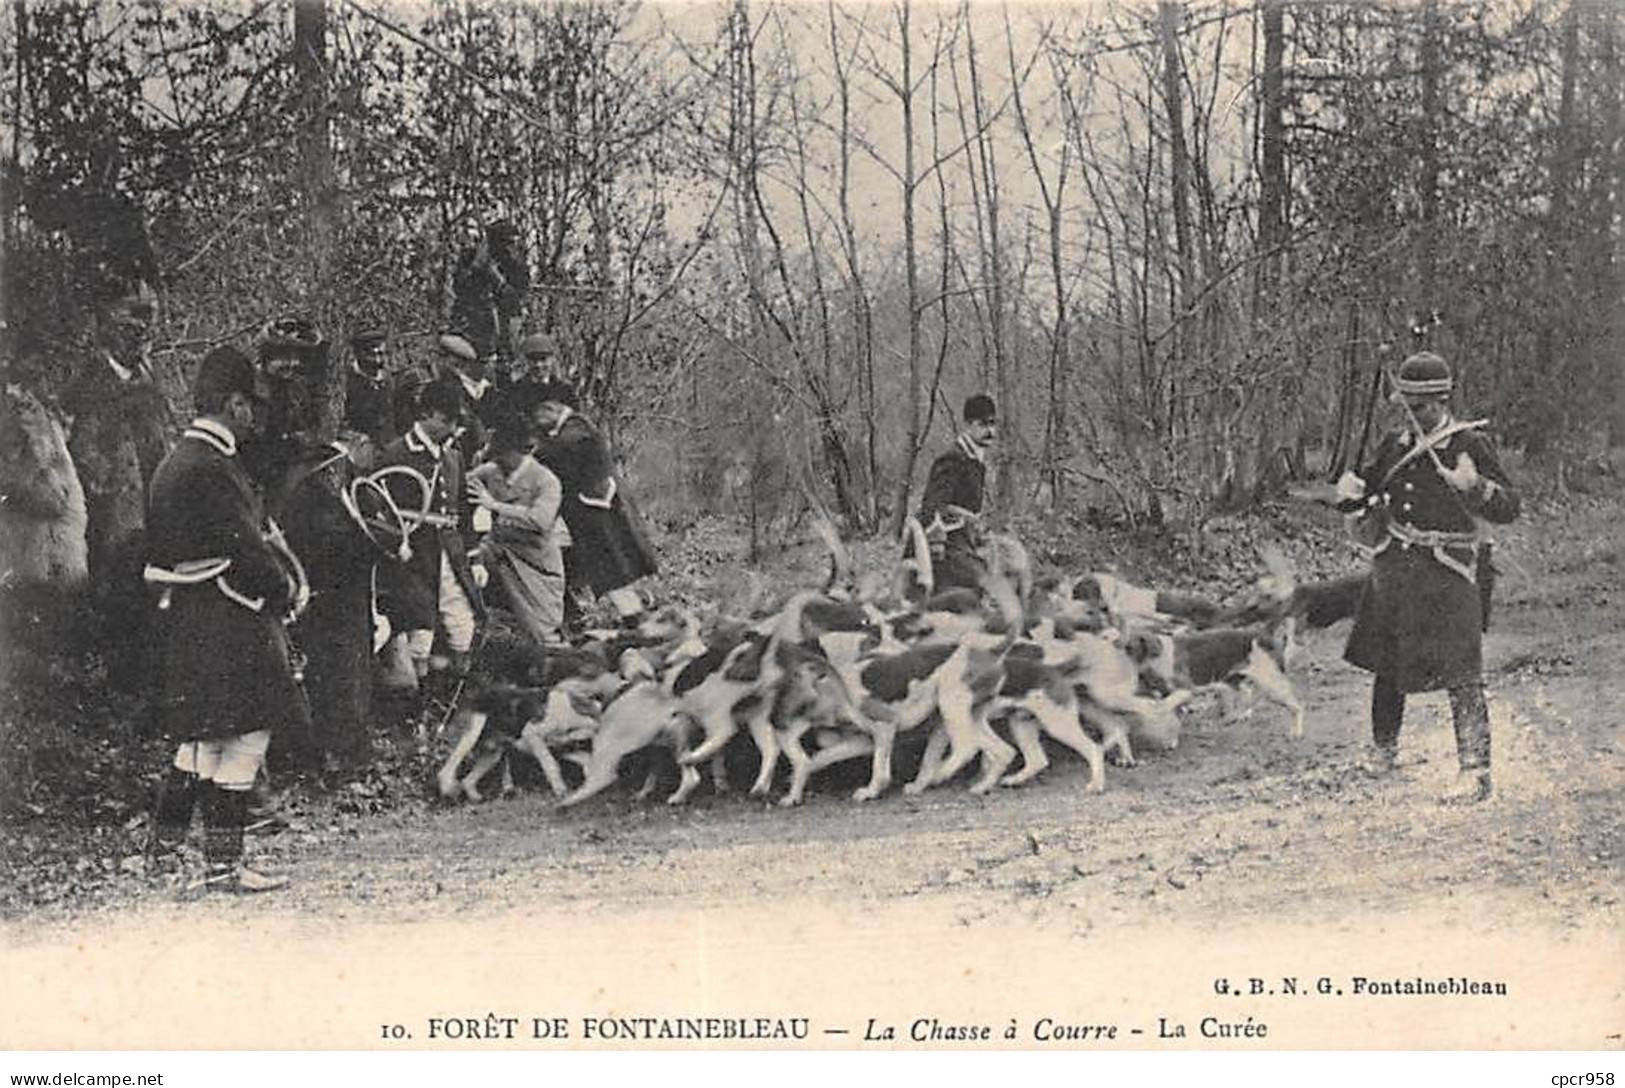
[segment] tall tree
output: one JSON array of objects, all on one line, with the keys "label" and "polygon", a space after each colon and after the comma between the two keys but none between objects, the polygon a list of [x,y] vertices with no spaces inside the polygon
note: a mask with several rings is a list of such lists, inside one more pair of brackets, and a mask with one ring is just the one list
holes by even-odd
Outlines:
[{"label": "tall tree", "polygon": [[[305,304],[332,334],[343,332],[343,313],[334,303],[334,273],[338,250],[337,216],[329,100],[328,15],[326,0],[294,0],[293,54],[299,127],[297,140],[304,237],[303,260],[307,263],[309,296]],[[345,385],[339,368],[331,365],[313,406],[315,418],[301,422],[322,435],[335,433],[340,416]]]}]

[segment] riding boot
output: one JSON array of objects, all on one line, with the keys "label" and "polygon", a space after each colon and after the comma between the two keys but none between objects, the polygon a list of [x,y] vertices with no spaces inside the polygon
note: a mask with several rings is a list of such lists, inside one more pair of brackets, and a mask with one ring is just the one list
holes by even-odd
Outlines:
[{"label": "riding boot", "polygon": [[214,890],[248,893],[272,890],[287,884],[286,878],[266,876],[243,864],[244,825],[250,797],[247,790],[224,789],[213,783],[208,783],[209,796],[205,809],[205,846],[208,865],[207,885]]},{"label": "riding boot", "polygon": [[159,786],[152,816],[152,831],[149,843],[149,856],[173,854],[184,842],[190,827],[194,807],[197,800],[199,782],[195,775],[172,765]]},{"label": "riding boot", "polygon": [[1373,747],[1367,766],[1372,773],[1384,774],[1396,769],[1398,757],[1398,739],[1402,724],[1405,704],[1405,693],[1389,678],[1379,674],[1374,679],[1371,700],[1371,714]]},{"label": "riding boot", "polygon": [[1443,800],[1452,803],[1470,803],[1487,799],[1491,793],[1491,740],[1489,716],[1482,683],[1473,683],[1452,688],[1448,692],[1457,747],[1460,772],[1458,780],[1446,793]]}]

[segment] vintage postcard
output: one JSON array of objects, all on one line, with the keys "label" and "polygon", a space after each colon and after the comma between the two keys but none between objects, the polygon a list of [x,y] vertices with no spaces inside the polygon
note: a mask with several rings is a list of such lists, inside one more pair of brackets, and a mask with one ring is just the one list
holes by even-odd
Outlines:
[{"label": "vintage postcard", "polygon": [[4,396],[0,421],[0,1045],[9,1051],[780,1052],[1604,1051],[1617,1058],[1625,1019],[1621,803],[1625,798],[1625,379],[1622,346],[1621,8],[1605,5],[1096,1],[1066,4],[480,2],[19,0],[0,14]]}]

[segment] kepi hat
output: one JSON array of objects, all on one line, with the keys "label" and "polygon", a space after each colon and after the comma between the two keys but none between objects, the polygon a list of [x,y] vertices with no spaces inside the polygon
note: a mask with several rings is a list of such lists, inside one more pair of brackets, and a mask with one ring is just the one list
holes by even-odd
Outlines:
[{"label": "kepi hat", "polygon": [[1393,398],[1446,396],[1453,390],[1453,376],[1450,366],[1442,356],[1430,351],[1412,354],[1404,360],[1393,380]]},{"label": "kepi hat", "polygon": [[994,401],[985,394],[976,394],[966,399],[963,408],[963,419],[967,422],[993,422],[996,418],[996,411]]}]

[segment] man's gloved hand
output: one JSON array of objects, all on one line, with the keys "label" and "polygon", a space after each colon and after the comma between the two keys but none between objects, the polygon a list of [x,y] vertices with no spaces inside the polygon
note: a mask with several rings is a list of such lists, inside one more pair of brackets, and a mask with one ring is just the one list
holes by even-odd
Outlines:
[{"label": "man's gloved hand", "polygon": [[1336,498],[1341,501],[1357,501],[1364,498],[1366,494],[1366,486],[1364,480],[1356,474],[1347,470],[1338,480],[1336,486]]},{"label": "man's gloved hand", "polygon": [[1443,478],[1456,490],[1463,493],[1472,493],[1479,489],[1482,483],[1482,479],[1470,454],[1463,452],[1459,454],[1454,469],[1442,469]]}]

